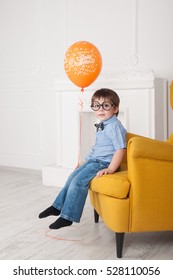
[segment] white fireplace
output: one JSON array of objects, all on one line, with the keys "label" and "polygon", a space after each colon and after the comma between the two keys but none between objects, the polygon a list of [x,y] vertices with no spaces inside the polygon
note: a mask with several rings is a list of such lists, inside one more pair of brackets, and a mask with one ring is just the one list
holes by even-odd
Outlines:
[{"label": "white fireplace", "polygon": [[166,80],[154,78],[152,71],[142,72],[131,71],[129,72],[119,72],[102,74],[96,82],[85,90],[83,94],[79,91],[81,90],[75,86],[69,81],[56,83],[57,103],[57,162],[43,168],[43,185],[62,186],[70,172],[74,169],[78,162],[79,155],[82,161],[85,155],[89,152],[90,147],[94,144],[95,134],[95,129],[94,124],[99,121],[95,117],[93,112],[90,107],[90,103],[91,97],[95,90],[102,88],[110,88],[116,91],[120,98],[120,111],[118,117],[128,131],[134,133],[155,139],[164,140],[167,138],[167,84]]}]

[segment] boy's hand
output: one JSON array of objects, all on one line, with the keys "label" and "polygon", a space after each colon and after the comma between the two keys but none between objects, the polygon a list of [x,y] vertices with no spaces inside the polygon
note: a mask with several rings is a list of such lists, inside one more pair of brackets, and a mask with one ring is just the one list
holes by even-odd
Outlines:
[{"label": "boy's hand", "polygon": [[99,171],[96,175],[96,177],[101,177],[102,175],[111,174],[112,174],[117,170],[121,163],[123,159],[125,152],[125,148],[121,149],[120,149],[116,151],[115,152],[111,161],[108,167],[108,168],[103,169]]},{"label": "boy's hand", "polygon": [[101,177],[103,175],[109,174],[113,174],[114,172],[108,168],[104,168],[106,169],[103,169],[99,171],[98,172],[96,175],[96,177]]}]

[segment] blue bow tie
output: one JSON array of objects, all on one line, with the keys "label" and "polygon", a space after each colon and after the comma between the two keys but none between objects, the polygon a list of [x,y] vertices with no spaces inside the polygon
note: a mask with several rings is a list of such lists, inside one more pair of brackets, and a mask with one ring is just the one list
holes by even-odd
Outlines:
[{"label": "blue bow tie", "polygon": [[101,122],[97,124],[95,124],[96,130],[97,132],[103,130],[104,128],[104,124],[105,123]]}]

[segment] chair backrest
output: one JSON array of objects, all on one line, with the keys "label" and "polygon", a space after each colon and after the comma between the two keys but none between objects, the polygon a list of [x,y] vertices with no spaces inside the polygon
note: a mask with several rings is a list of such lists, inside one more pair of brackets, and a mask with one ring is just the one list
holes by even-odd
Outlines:
[{"label": "chair backrest", "polygon": [[[122,162],[120,167],[120,171],[123,171],[128,169],[127,162],[127,150],[126,148],[126,152],[125,154]],[[128,147],[128,141],[133,137],[145,137],[140,135],[139,135],[128,132],[127,131],[126,138],[126,143]],[[167,140],[168,143],[173,144],[173,134],[171,134]]]},{"label": "chair backrest", "polygon": [[[126,148],[126,153],[125,154],[122,162],[120,168],[121,171],[127,170],[128,169],[127,164],[127,150]],[[128,141],[133,137],[139,136],[139,135],[128,132],[127,131],[126,138],[126,145],[128,145]]]},{"label": "chair backrest", "polygon": [[168,143],[173,144],[173,134],[171,134],[169,138],[167,140]]}]

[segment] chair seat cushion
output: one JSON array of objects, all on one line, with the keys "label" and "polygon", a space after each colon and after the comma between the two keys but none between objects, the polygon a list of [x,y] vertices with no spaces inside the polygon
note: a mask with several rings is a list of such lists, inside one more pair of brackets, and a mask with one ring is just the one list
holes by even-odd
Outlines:
[{"label": "chair seat cushion", "polygon": [[91,181],[90,186],[90,190],[101,194],[113,197],[120,198],[126,198],[128,195],[130,187],[130,182],[128,179],[128,173],[127,171],[123,171],[121,172],[117,172],[113,174],[103,175],[102,177],[98,178],[96,177]]}]

